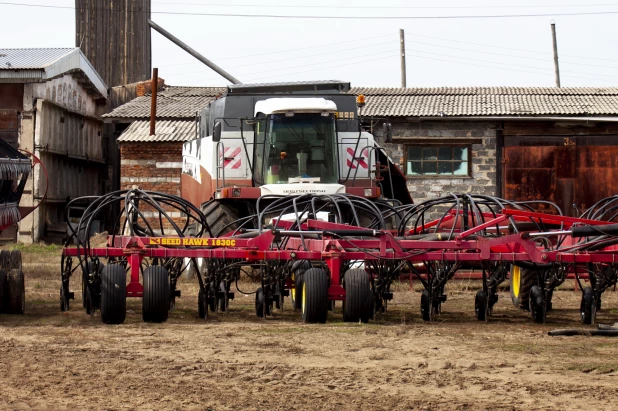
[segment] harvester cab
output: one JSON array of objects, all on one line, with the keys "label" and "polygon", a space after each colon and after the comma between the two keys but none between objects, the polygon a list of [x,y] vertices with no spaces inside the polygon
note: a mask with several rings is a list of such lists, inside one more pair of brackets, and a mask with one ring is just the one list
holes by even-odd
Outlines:
[{"label": "harvester cab", "polygon": [[406,192],[398,201],[405,204],[412,202],[405,187],[405,179],[386,154],[376,143],[372,134],[362,130],[358,113],[363,104],[357,104],[356,96],[348,93],[351,84],[335,81],[307,83],[287,83],[228,86],[226,93],[214,101],[199,114],[199,137],[184,144],[183,152],[182,196],[199,207],[211,200],[236,200],[240,208],[237,212],[241,215],[246,207],[237,201],[253,202],[260,197],[272,195],[279,196],[306,194],[328,195],[339,194],[350,194],[371,199],[393,198],[396,192]]}]

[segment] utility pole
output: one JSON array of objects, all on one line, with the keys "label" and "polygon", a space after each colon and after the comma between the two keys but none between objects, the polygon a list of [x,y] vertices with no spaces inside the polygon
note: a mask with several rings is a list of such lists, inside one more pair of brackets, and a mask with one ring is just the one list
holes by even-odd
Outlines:
[{"label": "utility pole", "polygon": [[406,88],[406,67],[405,44],[405,37],[404,30],[400,28],[400,41],[401,75],[401,87]]},{"label": "utility pole", "polygon": [[559,64],[558,57],[557,42],[555,26],[555,23],[552,19],[551,24],[551,26],[553,46],[554,64],[555,68],[555,73],[556,87],[560,88],[561,86],[560,81]]}]

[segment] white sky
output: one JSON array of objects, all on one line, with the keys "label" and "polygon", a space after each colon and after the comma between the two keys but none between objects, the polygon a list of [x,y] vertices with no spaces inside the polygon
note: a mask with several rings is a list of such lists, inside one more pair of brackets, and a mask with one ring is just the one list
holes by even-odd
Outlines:
[{"label": "white sky", "polygon": [[[289,19],[152,14],[153,20],[245,83],[262,82],[335,79],[353,82],[352,86],[400,86],[399,28],[406,29],[408,87],[423,86],[554,86],[550,23],[552,19],[556,22],[562,86],[618,86],[618,0],[586,3],[582,0],[544,0],[519,2],[515,0],[455,1],[356,0],[352,2],[340,0],[289,1],[281,0],[152,0],[154,12],[352,16],[442,16],[528,14],[554,14],[550,16],[507,18],[361,20],[343,19]],[[0,47],[74,47],[74,10],[8,5],[6,0],[0,0]],[[152,35],[153,64],[169,85],[220,86],[228,82],[154,31]],[[14,0],[13,3],[74,7],[74,0]],[[601,15],[557,16],[558,13],[587,13],[599,11],[614,13]]]}]

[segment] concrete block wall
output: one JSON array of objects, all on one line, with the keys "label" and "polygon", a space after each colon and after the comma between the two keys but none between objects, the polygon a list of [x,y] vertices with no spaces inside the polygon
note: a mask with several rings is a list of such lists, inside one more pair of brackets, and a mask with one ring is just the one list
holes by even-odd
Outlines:
[{"label": "concrete block wall", "polygon": [[468,144],[472,142],[470,155],[472,164],[470,177],[408,177],[407,185],[413,199],[417,203],[446,195],[450,192],[488,195],[497,196],[496,149],[496,140],[498,124],[490,121],[484,122],[460,121],[402,121],[394,118],[391,119],[393,134],[393,144],[382,143],[384,139],[380,129],[373,130],[380,144],[385,148],[395,163],[400,165],[400,169],[405,172],[404,158],[405,158],[406,143],[424,143],[428,145],[449,142]]}]

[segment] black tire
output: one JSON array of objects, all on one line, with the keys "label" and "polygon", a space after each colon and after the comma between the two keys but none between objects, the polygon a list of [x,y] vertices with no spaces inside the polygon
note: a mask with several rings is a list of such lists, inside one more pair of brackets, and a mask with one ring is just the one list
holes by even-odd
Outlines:
[{"label": "black tire", "polygon": [[370,297],[371,292],[368,274],[364,269],[350,269],[344,273],[344,286],[346,293],[346,297],[343,303],[343,318],[344,322],[360,322],[367,323],[369,319],[369,311],[367,307]]},{"label": "black tire", "polygon": [[422,292],[421,299],[421,316],[423,320],[423,321],[427,321],[427,322],[432,320],[432,306],[430,298],[429,293],[426,289]]},{"label": "black tire", "polygon": [[101,316],[102,321],[107,324],[120,324],[124,322],[126,317],[126,274],[125,270],[122,266],[115,264],[109,264],[101,271],[101,300],[100,304]]},{"label": "black tire", "polygon": [[69,299],[63,286],[61,284],[60,291],[60,308],[61,312],[64,312],[69,311],[70,307]]},{"label": "black tire", "polygon": [[8,272],[11,268],[10,263],[11,265],[10,255],[11,257],[11,251],[9,250],[1,250],[0,253],[0,268],[1,268]]},{"label": "black tire", "polygon": [[161,266],[149,266],[144,270],[143,277],[143,282],[144,290],[143,294],[142,311],[143,320],[146,322],[160,323],[164,322],[168,319],[170,299],[170,283],[168,270]]},{"label": "black tire", "polygon": [[6,276],[5,301],[6,303],[5,308],[5,312],[9,314],[23,314],[25,311],[25,289],[24,276],[23,272],[15,268],[9,271]]},{"label": "black tire", "polygon": [[301,262],[298,266],[294,268],[292,275],[292,280],[294,281],[294,285],[290,291],[290,299],[295,310],[302,310],[302,286],[304,277],[304,273],[308,270],[312,268],[311,263],[305,260]]},{"label": "black tire", "polygon": [[88,280],[89,273],[91,273],[94,269],[94,262],[90,261],[86,263],[86,269],[85,273],[82,269],[82,300],[83,308],[87,308],[86,296],[86,292]]},{"label": "black tire", "polygon": [[482,321],[486,321],[488,317],[487,308],[487,298],[486,294],[483,290],[479,290],[475,297],[475,313],[477,320]]},{"label": "black tire", "polygon": [[232,231],[238,228],[240,224],[231,224],[239,219],[240,214],[236,207],[235,207],[230,204],[224,203],[219,200],[212,200],[202,206],[202,211],[206,218],[210,231],[210,233],[207,227],[204,232],[204,236],[209,237],[217,237]]},{"label": "black tire", "polygon": [[6,279],[7,275],[6,271],[2,268],[0,268],[0,313],[4,313],[6,310],[7,301],[6,300],[6,292],[7,286]]},{"label": "black tire", "polygon": [[19,271],[23,271],[22,268],[22,256],[20,251],[18,250],[12,250],[10,253],[9,261],[10,267],[10,269],[15,269]]},{"label": "black tire", "polygon": [[255,299],[255,310],[257,317],[262,318],[266,315],[268,316],[272,315],[272,309],[271,304],[267,304],[264,292],[262,286],[256,290]]},{"label": "black tire", "polygon": [[371,320],[375,319],[374,298],[374,293],[372,289],[370,287],[369,292],[368,299],[366,305],[366,314],[368,319]]},{"label": "black tire", "polygon": [[584,288],[581,301],[580,308],[580,312],[581,322],[584,324],[590,325],[594,324],[596,315],[597,304],[594,297],[594,290],[589,286]]},{"label": "black tire", "polygon": [[529,306],[532,317],[535,322],[540,324],[545,323],[546,317],[546,306],[542,289],[538,286],[534,285],[530,290],[529,297]]},{"label": "black tire", "polygon": [[328,312],[328,278],[325,271],[319,268],[311,268],[304,273],[304,278],[301,296],[302,300],[301,308],[302,312],[302,318],[305,323],[326,323]]},{"label": "black tire", "polygon": [[519,267],[515,265],[511,265],[510,272],[510,292],[513,305],[517,308],[525,310],[529,310],[529,297],[531,288],[536,285],[537,281],[536,271]]},{"label": "black tire", "polygon": [[205,300],[203,289],[202,291],[201,287],[198,293],[198,316],[203,319],[207,319],[207,315],[206,298]]},{"label": "black tire", "polygon": [[85,288],[84,295],[84,304],[86,312],[89,315],[93,315],[95,310],[94,305],[94,301],[93,301],[91,292],[90,287],[86,286]]}]

